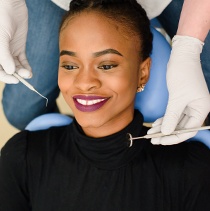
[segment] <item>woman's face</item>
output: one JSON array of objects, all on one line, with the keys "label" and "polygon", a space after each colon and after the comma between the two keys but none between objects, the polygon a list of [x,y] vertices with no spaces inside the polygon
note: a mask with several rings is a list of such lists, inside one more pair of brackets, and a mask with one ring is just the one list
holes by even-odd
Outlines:
[{"label": "woman's face", "polygon": [[142,63],[139,54],[139,43],[138,39],[125,33],[120,26],[101,15],[91,12],[84,12],[70,20],[67,26],[61,31],[60,38],[60,59],[58,84],[65,100],[72,110],[77,121],[81,126],[87,135],[93,137],[100,137],[112,134],[120,130],[129,124],[133,120],[134,107],[134,103],[137,87],[147,82],[150,60],[148,59]]}]

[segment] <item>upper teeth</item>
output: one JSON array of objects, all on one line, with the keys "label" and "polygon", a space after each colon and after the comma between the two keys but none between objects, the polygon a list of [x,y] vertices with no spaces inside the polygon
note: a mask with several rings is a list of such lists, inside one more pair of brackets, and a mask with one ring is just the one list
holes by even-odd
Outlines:
[{"label": "upper teeth", "polygon": [[78,102],[83,105],[92,105],[103,101],[106,99],[99,99],[93,100],[89,100],[77,99]]}]

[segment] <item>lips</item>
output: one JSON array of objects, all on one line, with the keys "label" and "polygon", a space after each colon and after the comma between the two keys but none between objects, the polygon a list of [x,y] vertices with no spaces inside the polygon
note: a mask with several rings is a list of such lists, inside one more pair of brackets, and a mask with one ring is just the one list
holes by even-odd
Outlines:
[{"label": "lips", "polygon": [[109,99],[110,98],[105,98],[97,96],[88,96],[78,95],[73,97],[74,102],[77,109],[83,112],[92,112],[101,108]]}]

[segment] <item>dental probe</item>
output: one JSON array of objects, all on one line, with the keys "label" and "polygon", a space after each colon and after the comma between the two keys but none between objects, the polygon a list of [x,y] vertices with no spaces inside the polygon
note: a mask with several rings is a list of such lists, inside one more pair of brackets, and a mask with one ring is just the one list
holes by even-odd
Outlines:
[{"label": "dental probe", "polygon": [[14,76],[27,87],[31,90],[33,91],[43,98],[46,99],[46,108],[48,104],[48,98],[47,98],[38,92],[33,86],[20,76],[16,73],[14,73],[13,76]]},{"label": "dental probe", "polygon": [[148,139],[162,137],[171,135],[175,135],[185,133],[197,131],[201,130],[205,130],[210,129],[210,126],[206,126],[202,127],[196,128],[187,129],[179,130],[175,131],[168,135],[165,135],[162,133],[149,134],[144,136],[138,137],[131,137],[133,136],[129,133],[127,133],[127,138],[129,142],[130,140],[130,144],[129,147],[131,147],[133,143],[133,140],[142,139]]}]

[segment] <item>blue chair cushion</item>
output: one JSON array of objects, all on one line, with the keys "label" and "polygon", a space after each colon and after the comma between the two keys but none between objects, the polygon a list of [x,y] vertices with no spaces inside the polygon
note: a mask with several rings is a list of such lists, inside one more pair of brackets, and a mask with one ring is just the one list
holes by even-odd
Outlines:
[{"label": "blue chair cushion", "polygon": [[168,100],[168,93],[166,81],[166,75],[167,65],[169,58],[171,50],[171,46],[170,45],[162,34],[153,28],[151,28],[153,35],[153,48],[151,56],[152,61],[149,80],[143,92],[137,93],[135,103],[135,108],[139,110],[144,116],[144,121],[150,123],[163,116],[165,112]]},{"label": "blue chair cushion", "polygon": [[42,130],[47,129],[54,126],[62,126],[67,125],[71,123],[73,119],[71,117],[58,113],[48,113],[50,114],[45,114],[38,117],[33,120],[29,123],[25,129],[31,131]]}]

